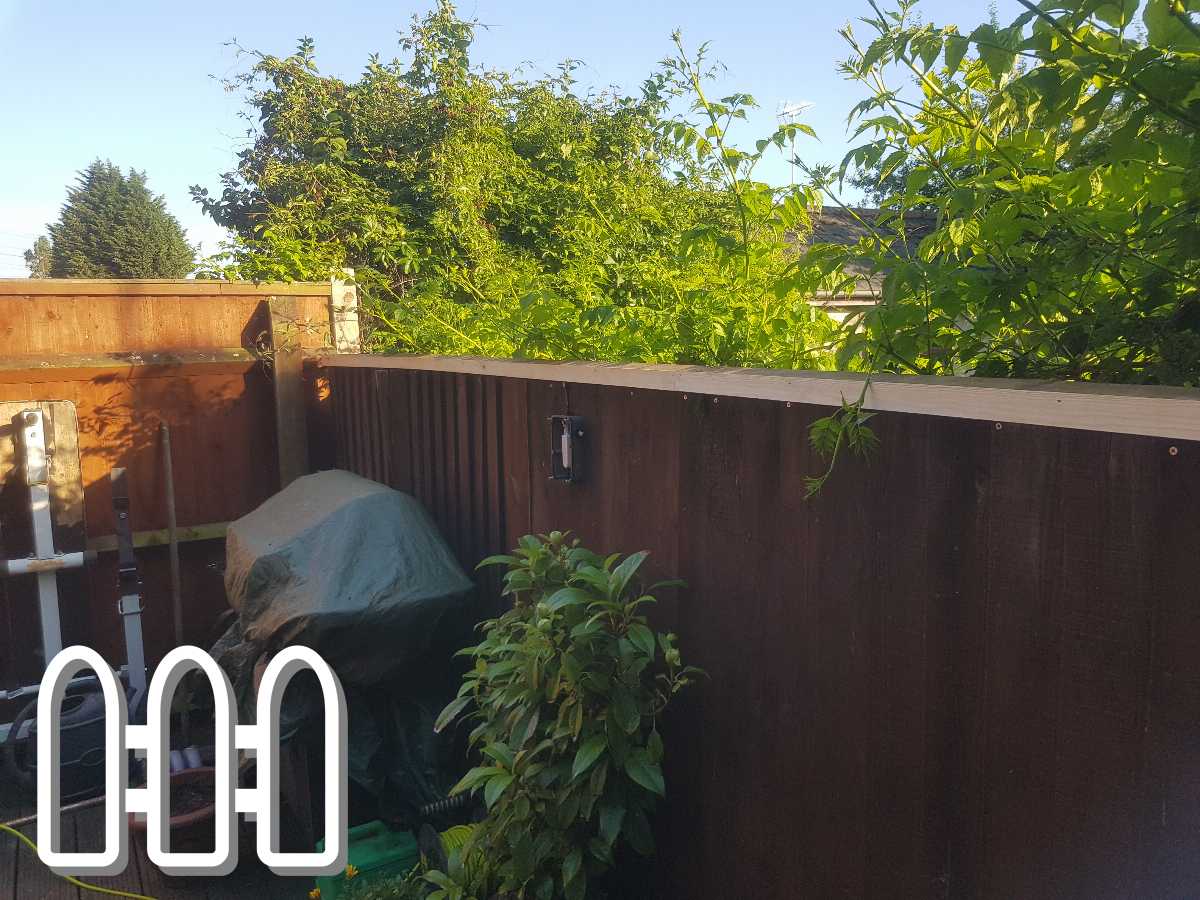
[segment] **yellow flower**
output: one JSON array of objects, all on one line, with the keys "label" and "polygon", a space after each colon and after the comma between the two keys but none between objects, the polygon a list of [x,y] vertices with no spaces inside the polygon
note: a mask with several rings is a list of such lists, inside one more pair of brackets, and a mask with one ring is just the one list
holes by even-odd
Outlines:
[{"label": "yellow flower", "polygon": [[357,867],[352,864],[347,864],[345,871],[345,878],[349,880],[355,878],[359,873]]},{"label": "yellow flower", "polygon": [[319,887],[315,887],[309,891],[308,895],[311,900],[320,900],[321,895],[321,891]]}]

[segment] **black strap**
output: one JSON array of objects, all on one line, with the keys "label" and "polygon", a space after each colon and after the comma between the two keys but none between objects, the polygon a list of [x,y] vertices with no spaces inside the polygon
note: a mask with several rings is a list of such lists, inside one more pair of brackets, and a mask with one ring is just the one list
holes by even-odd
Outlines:
[{"label": "black strap", "polygon": [[130,505],[125,468],[114,468],[110,473],[116,535],[118,547],[118,580],[119,596],[141,596],[142,586],[134,551],[132,533],[130,522]]}]

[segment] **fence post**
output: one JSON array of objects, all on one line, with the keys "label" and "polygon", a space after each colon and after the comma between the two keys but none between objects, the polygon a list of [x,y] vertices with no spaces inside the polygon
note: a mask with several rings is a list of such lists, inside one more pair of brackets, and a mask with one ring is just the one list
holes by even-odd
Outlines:
[{"label": "fence post", "polygon": [[361,341],[357,287],[354,281],[354,270],[346,267],[343,278],[335,278],[331,280],[330,306],[329,311],[331,344],[335,353],[361,353]]},{"label": "fence post", "polygon": [[273,296],[269,303],[271,323],[273,375],[279,480],[281,489],[299,477],[309,474],[308,446],[305,393],[303,378],[303,351],[298,325],[299,311],[295,296]]}]

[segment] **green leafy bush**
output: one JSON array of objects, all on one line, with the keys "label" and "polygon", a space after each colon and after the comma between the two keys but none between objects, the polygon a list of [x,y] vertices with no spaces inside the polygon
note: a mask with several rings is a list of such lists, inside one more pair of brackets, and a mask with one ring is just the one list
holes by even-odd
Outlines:
[{"label": "green leafy bush", "polygon": [[[1193,384],[1200,383],[1200,92],[1200,27],[1195,0],[1019,0],[1025,11],[1011,23],[987,22],[967,33],[929,23],[911,0],[888,9],[866,0],[868,40],[846,28],[851,53],[842,70],[868,92],[850,114],[868,141],[847,155],[841,173],[812,166],[813,185],[784,190],[753,180],[762,154],[784,151],[801,125],[787,126],[746,149],[731,144],[729,131],[755,103],[746,92],[710,99],[704,49],[689,57],[676,35],[676,50],[633,96],[579,93],[568,61],[558,75],[532,79],[470,65],[474,28],[444,0],[401,38],[405,60],[371,59],[361,79],[349,82],[320,74],[310,40],[286,59],[265,55],[234,86],[246,90],[254,138],[216,196],[194,189],[207,211],[239,237],[212,272],[251,278],[324,278],[341,266],[354,266],[374,321],[377,349],[560,358]],[[862,223],[870,235],[853,249],[819,246],[799,252],[823,193],[837,203],[840,177],[853,170],[871,172],[885,215]],[[882,302],[840,330],[807,302],[814,290],[845,288],[851,267],[872,267]]]},{"label": "green leafy bush", "polygon": [[433,898],[489,897],[496,893],[535,898],[584,898],[595,878],[610,869],[623,846],[648,855],[655,848],[648,815],[666,791],[661,766],[664,749],[657,722],[674,695],[691,682],[698,670],[683,665],[673,635],[652,632],[641,610],[656,599],[638,585],[637,574],[648,554],[599,556],[561,533],[523,537],[513,555],[491,557],[480,565],[507,565],[504,594],[512,600],[512,609],[482,625],[484,641],[462,652],[475,661],[458,696],[439,716],[439,729],[459,720],[475,723],[469,739],[485,759],[462,779],[454,790],[480,792],[489,812],[461,853],[452,855],[451,871],[427,873],[426,878],[438,886]]},{"label": "green leafy bush", "polygon": [[[886,10],[869,0],[868,41],[845,29],[852,53],[843,70],[870,93],[851,113],[870,140],[848,154],[843,166],[871,170],[883,186],[883,214],[861,245],[848,252],[885,275],[880,304],[865,314],[862,330],[849,335],[841,351],[843,363],[894,372],[1055,378],[1200,385],[1200,87],[1200,25],[1195,1],[1151,0],[1147,3],[1080,0],[1019,1],[1025,9],[1011,24],[984,23],[967,34],[923,20],[912,0]],[[933,214],[932,228],[917,241],[911,231]],[[899,262],[893,249],[907,242],[917,251]]]},{"label": "green leafy bush", "polygon": [[346,81],[321,72],[309,39],[289,57],[255,54],[255,65],[229,87],[245,93],[253,142],[239,154],[238,167],[222,177],[222,189],[192,188],[195,197],[215,221],[234,230],[236,239],[223,257],[208,261],[206,274],[258,280],[325,279],[342,267],[353,267],[371,325],[372,348],[404,352],[782,367],[830,367],[833,322],[805,301],[813,285],[806,279],[816,269],[791,270],[791,278],[782,277],[796,256],[787,235],[806,235],[814,195],[803,190],[775,189],[749,179],[751,164],[766,152],[781,152],[782,136],[733,161],[736,149],[723,140],[729,121],[745,115],[749,95],[708,103],[694,110],[702,113],[701,133],[720,115],[716,139],[698,134],[686,118],[668,114],[700,81],[674,63],[650,74],[641,91],[630,95],[578,91],[568,60],[557,74],[532,78],[470,65],[475,28],[443,0],[401,37],[402,58],[385,61],[373,56],[359,80]]},{"label": "green leafy bush", "polygon": [[[675,49],[635,95],[579,93],[568,61],[557,76],[532,79],[470,65],[474,27],[442,0],[401,39],[406,61],[372,58],[362,78],[350,83],[319,73],[311,40],[286,59],[265,55],[234,85],[246,90],[254,139],[216,197],[197,186],[194,196],[238,238],[208,272],[255,279],[325,278],[343,266],[354,266],[374,326],[374,348],[414,352],[529,357],[1200,385],[1200,18],[1197,0],[1017,0],[1025,11],[1006,27],[993,19],[967,34],[926,21],[914,0],[865,1],[868,40],[845,28],[850,54],[841,69],[867,91],[849,115],[867,141],[847,155],[840,170],[812,165],[810,185],[781,189],[754,179],[763,155],[786,150],[802,125],[785,126],[746,149],[732,144],[729,131],[756,105],[749,93],[710,98],[705,46],[690,56],[676,34]],[[870,172],[883,215],[859,222],[868,235],[854,247],[804,244],[823,197],[840,204],[840,185],[850,171]],[[811,429],[812,445],[831,462],[844,450],[868,456],[876,442],[866,422],[866,390]],[[808,302],[817,290],[844,291],[865,266],[879,302],[839,327]],[[816,494],[829,476],[829,468],[807,484]]]}]

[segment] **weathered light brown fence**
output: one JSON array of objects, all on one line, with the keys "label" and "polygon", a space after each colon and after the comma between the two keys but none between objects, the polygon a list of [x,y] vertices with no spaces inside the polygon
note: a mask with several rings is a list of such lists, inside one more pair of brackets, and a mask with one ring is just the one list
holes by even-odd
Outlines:
[{"label": "weathered light brown fence", "polygon": [[[277,438],[277,411],[282,387],[285,405],[303,394],[272,374],[284,359],[293,375],[303,355],[331,347],[331,292],[341,285],[228,283],[211,281],[99,281],[0,279],[0,402],[68,400],[76,404],[83,495],[55,497],[56,512],[73,507],[58,523],[59,549],[114,547],[109,472],[120,465],[128,470],[133,526],[141,543],[163,544],[166,516],[161,423],[170,426],[179,529],[184,539],[181,556],[185,640],[204,644],[218,614],[226,607],[222,581],[224,523],[248,512],[278,488],[281,463],[295,466],[293,449]],[[60,580],[76,579],[61,593],[66,639],[87,642],[118,663],[124,654],[116,600],[115,553],[103,553],[84,579],[62,572]],[[36,597],[27,580],[0,581],[0,687],[36,682],[41,669]],[[174,645],[167,551],[156,545],[139,554],[146,583],[145,629],[149,657],[154,661]],[[5,528],[5,554],[27,553],[28,498],[9,459],[2,461],[10,477],[0,485],[0,520]],[[79,522],[82,514],[87,530],[65,524]]]},{"label": "weathered light brown fence", "polygon": [[[572,529],[599,551],[650,549],[656,572],[684,577],[690,587],[661,605],[658,623],[679,633],[684,656],[712,677],[685,697],[669,723],[669,802],[659,821],[662,897],[699,898],[1184,898],[1200,891],[1200,393],[960,380],[880,379],[867,394],[883,449],[870,466],[846,457],[818,500],[804,501],[804,478],[823,467],[808,447],[807,426],[841,397],[859,394],[856,378],[652,367],[346,357],[329,361],[339,460],[346,467],[414,494],[427,504],[467,567],[531,530]],[[587,419],[589,474],[581,485],[549,481],[549,415],[569,412]]]}]

